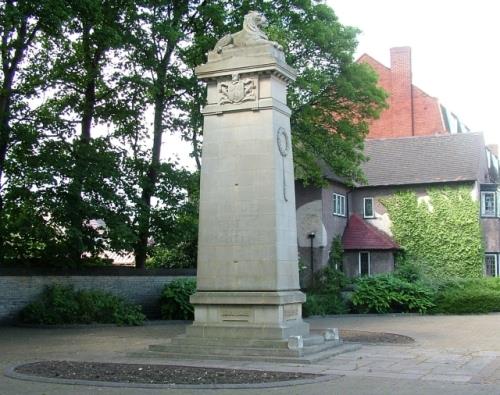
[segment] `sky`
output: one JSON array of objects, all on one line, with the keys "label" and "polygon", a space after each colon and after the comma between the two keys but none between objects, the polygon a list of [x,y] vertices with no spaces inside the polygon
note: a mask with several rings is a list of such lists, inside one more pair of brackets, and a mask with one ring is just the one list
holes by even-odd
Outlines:
[{"label": "sky", "polygon": [[500,82],[500,2],[493,0],[419,0],[415,1],[401,0],[327,0],[342,24],[356,27],[361,30],[356,58],[366,53],[388,66],[390,65],[389,51],[391,47],[410,46],[412,50],[412,63],[413,83],[430,95],[435,97],[473,131],[484,133],[487,144],[500,144],[500,110],[499,106]]}]

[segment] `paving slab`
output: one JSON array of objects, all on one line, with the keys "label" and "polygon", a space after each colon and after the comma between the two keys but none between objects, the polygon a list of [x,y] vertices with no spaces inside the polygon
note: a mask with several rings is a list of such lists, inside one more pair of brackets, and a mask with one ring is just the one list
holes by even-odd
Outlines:
[{"label": "paving slab", "polygon": [[[105,327],[62,329],[45,329],[0,327],[0,370],[17,363],[48,359],[82,360],[104,362],[182,364],[188,366],[224,367],[326,374],[343,376],[330,382],[297,386],[286,389],[273,388],[265,391],[275,394],[386,394],[390,393],[407,394],[500,394],[500,315],[458,317],[452,316],[395,316],[335,317],[315,318],[309,321],[313,328],[336,327],[346,329],[396,333],[412,337],[417,341],[410,345],[376,345],[364,344],[360,350],[345,354],[309,365],[291,363],[279,364],[247,361],[163,360],[155,358],[134,357],[130,354],[144,352],[150,344],[176,336],[184,331],[185,323],[149,325],[144,327]],[[121,388],[117,393],[116,389],[44,383],[29,383],[0,376],[0,394],[110,394],[134,394],[133,389]],[[257,389],[207,390],[169,389],[168,393],[185,394],[192,393],[253,394],[261,393]],[[458,333],[450,332],[453,327],[449,321],[460,326]],[[145,390],[140,393],[164,393]],[[481,326],[485,332],[476,333]],[[468,332],[468,339],[462,336]]]}]

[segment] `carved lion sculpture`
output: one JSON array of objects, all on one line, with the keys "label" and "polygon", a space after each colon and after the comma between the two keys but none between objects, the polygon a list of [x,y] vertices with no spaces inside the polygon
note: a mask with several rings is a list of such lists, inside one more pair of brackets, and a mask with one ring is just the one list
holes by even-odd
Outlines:
[{"label": "carved lion sculpture", "polygon": [[265,33],[260,28],[264,28],[268,26],[268,22],[264,15],[256,11],[251,11],[244,17],[243,30],[233,34],[228,34],[220,39],[215,46],[215,50],[218,54],[222,52],[223,48],[228,47],[230,48],[235,47],[243,47],[258,44],[264,44],[269,43],[280,50],[283,48],[278,43],[270,41]]}]

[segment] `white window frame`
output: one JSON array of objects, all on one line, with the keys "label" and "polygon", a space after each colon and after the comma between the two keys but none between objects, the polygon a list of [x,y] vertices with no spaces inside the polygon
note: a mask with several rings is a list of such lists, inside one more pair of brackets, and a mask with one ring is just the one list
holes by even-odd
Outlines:
[{"label": "white window frame", "polygon": [[[363,214],[364,218],[375,218],[374,197],[366,197],[364,198],[363,199]],[[367,200],[371,200],[372,204],[371,202],[372,213],[371,215],[367,215],[366,210],[366,202]]]},{"label": "white window frame", "polygon": [[333,215],[345,217],[346,215],[346,196],[337,193],[333,193],[332,198],[332,213]]},{"label": "white window frame", "polygon": [[489,257],[494,257],[495,262],[494,266],[495,270],[494,277],[498,277],[499,276],[498,259],[498,255],[494,253],[485,253],[484,266],[484,274],[486,277],[486,257],[491,256]]},{"label": "white window frame", "polygon": [[[480,201],[481,207],[481,216],[484,217],[496,217],[498,212],[497,205],[497,199],[496,192],[494,191],[481,191],[481,203]],[[488,194],[493,194],[494,198],[493,197],[494,207],[494,212],[495,213],[491,214],[485,212],[485,196]]]},{"label": "white window frame", "polygon": [[361,269],[361,255],[363,254],[367,254],[368,256],[368,274],[366,275],[370,276],[371,274],[371,255],[369,251],[360,251],[358,254],[358,276],[362,276]]}]

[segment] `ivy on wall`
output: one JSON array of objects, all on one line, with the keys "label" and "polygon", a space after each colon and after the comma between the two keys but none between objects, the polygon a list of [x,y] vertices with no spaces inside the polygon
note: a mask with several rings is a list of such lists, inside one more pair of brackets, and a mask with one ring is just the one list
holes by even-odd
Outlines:
[{"label": "ivy on wall", "polygon": [[479,217],[479,203],[472,199],[470,188],[465,187],[455,188],[438,188],[428,190],[429,202],[419,201],[416,194],[411,191],[399,192],[381,201],[386,208],[392,222],[392,231],[395,239],[406,252],[406,256],[422,264],[426,272],[433,277],[481,277],[483,273],[483,260],[484,252]]}]

